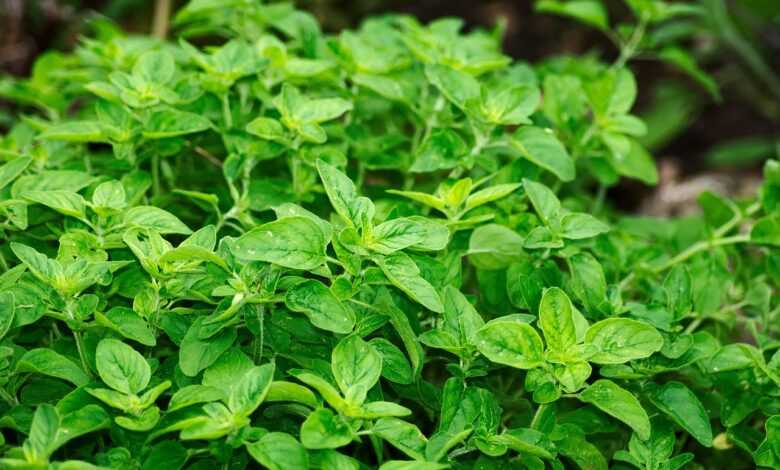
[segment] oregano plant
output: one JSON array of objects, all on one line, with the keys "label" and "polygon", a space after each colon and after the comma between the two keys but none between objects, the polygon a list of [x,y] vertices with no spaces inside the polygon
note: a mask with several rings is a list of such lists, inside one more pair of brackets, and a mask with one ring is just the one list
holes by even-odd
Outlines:
[{"label": "oregano plant", "polygon": [[698,13],[695,3],[626,0],[637,21],[612,27],[598,1],[539,1],[537,9],[576,18],[606,33],[619,48],[611,63],[594,55],[551,57],[537,63],[514,60],[501,51],[501,29],[465,31],[459,19],[443,18],[426,24],[404,14],[372,17],[353,30],[324,34],[313,16],[288,4],[241,0],[191,0],[173,18],[174,39],[130,35],[103,19],[69,53],[49,52],[39,57],[30,78],[0,80],[0,95],[14,106],[15,118],[0,140],[0,467],[11,469],[363,469],[399,470],[549,468],[674,470],[684,468],[780,468],[780,162],[768,160],[758,192],[736,199],[705,191],[696,217],[661,219],[620,212],[605,196],[606,190],[629,178],[650,186],[659,180],[653,158],[638,140],[648,129],[634,111],[638,85],[630,66],[640,54],[649,53],[687,68],[705,87],[711,83],[680,48],[651,40],[661,29]]}]

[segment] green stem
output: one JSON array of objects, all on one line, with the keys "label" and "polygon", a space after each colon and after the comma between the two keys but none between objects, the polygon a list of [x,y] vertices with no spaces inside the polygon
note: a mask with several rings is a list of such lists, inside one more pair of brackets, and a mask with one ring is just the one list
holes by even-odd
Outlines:
[{"label": "green stem", "polygon": [[605,200],[607,188],[605,184],[599,184],[597,194],[592,208],[592,212],[594,215],[598,214],[601,210],[603,206]]},{"label": "green stem", "polygon": [[160,168],[160,159],[159,154],[156,153],[152,155],[151,165],[153,184],[153,194],[154,198],[158,198],[161,194]]},{"label": "green stem", "polygon": [[647,19],[643,17],[640,20],[628,41],[621,49],[620,55],[611,68],[617,69],[622,67],[636,54],[636,50],[644,36],[647,23]]},{"label": "green stem", "polygon": [[86,357],[85,348],[83,341],[83,338],[80,331],[73,330],[73,333],[76,344],[77,349],[83,368],[88,376],[92,377],[92,372]]},{"label": "green stem", "polygon": [[2,250],[0,250],[0,268],[2,268],[2,271],[5,272],[9,270],[9,267],[5,258],[2,252]]},{"label": "green stem", "polygon": [[689,334],[694,332],[701,324],[703,321],[703,317],[699,317],[695,319],[685,328],[684,332],[685,334]]},{"label": "green stem", "polygon": [[226,129],[231,129],[233,126],[231,109],[230,108],[229,98],[227,94],[222,96],[222,105],[223,117],[225,121]]},{"label": "green stem", "polygon": [[[658,274],[688,259],[702,251],[719,246],[748,242],[750,238],[749,234],[745,234],[728,237],[723,236],[733,229],[746,218],[754,214],[759,210],[761,206],[759,202],[755,203],[747,207],[743,213],[736,207],[731,208],[735,211],[735,216],[713,232],[714,239],[699,241],[661,265],[650,269],[650,273],[654,274]],[[632,272],[622,280],[619,285],[621,290],[626,289],[633,281],[636,277],[634,272]]]},{"label": "green stem", "polygon": [[254,305],[255,313],[259,315],[259,324],[260,330],[259,335],[256,335],[253,340],[253,358],[256,365],[261,361],[264,344],[264,305]]},{"label": "green stem", "polygon": [[688,259],[702,251],[719,246],[748,242],[750,238],[748,234],[742,234],[729,237],[726,237],[709,241],[701,241],[694,244],[665,263],[651,270],[655,274],[660,273],[674,266],[675,265]]},{"label": "green stem", "polygon": [[540,404],[535,413],[531,423],[530,426],[532,429],[536,429],[538,427],[539,423],[539,418],[540,420],[542,414],[549,405],[544,404]]},{"label": "green stem", "polygon": [[0,387],[0,397],[5,401],[11,406],[13,407],[19,405],[19,402],[17,398],[13,395],[8,392],[4,387]]}]

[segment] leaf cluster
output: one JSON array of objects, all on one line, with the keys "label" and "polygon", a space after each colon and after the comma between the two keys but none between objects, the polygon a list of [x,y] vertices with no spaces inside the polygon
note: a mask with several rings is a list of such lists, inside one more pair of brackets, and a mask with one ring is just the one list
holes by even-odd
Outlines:
[{"label": "leaf cluster", "polygon": [[[638,140],[647,127],[633,112],[637,84],[624,56],[610,65],[593,56],[552,58],[536,64],[514,61],[500,50],[500,30],[463,32],[460,20],[448,18],[426,24],[400,15],[371,18],[356,29],[325,35],[311,15],[282,3],[264,5],[252,0],[192,0],[176,14],[177,41],[127,35],[105,21],[71,53],[47,53],[39,59],[29,80],[2,79],[0,95],[19,105],[19,117],[0,141],[0,467],[12,469],[195,469],[220,468],[433,470],[529,468],[644,469],[780,467],[780,163],[768,160],[759,193],[735,201],[709,192],[700,195],[701,215],[683,219],[654,219],[623,214],[607,206],[603,191],[625,177],[653,185],[659,179],[652,158]],[[629,1],[643,28],[696,14],[686,3]],[[538,6],[607,27],[590,1],[543,2]]]}]

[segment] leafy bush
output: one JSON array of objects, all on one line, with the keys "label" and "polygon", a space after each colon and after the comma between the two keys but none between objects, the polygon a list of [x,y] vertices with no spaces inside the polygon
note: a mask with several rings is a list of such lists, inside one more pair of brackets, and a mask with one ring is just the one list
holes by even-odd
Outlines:
[{"label": "leafy bush", "polygon": [[[646,125],[631,113],[637,90],[624,53],[613,66],[589,56],[554,58],[532,66],[501,54],[499,31],[462,33],[459,20],[444,19],[425,25],[405,16],[368,19],[358,30],[325,36],[310,15],[283,4],[263,5],[241,0],[194,0],[176,15],[179,42],[128,36],[105,22],[71,54],[49,53],[40,58],[29,80],[4,80],[1,89],[21,116],[0,144],[1,259],[0,312],[3,468],[223,468],[322,469],[557,468],[743,468],[780,466],[780,306],[780,163],[766,162],[764,183],[756,197],[735,201],[708,192],[699,197],[703,215],[678,221],[621,215],[606,204],[604,191],[625,176],[653,185],[658,177],[650,154],[637,142]],[[648,25],[692,12],[671,7]]]}]

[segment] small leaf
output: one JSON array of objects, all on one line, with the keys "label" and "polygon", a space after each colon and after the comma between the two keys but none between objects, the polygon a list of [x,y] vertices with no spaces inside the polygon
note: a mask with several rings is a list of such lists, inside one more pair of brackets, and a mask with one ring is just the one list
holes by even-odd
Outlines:
[{"label": "small leaf", "polygon": [[580,399],[584,402],[592,404],[606,413],[625,423],[630,427],[644,440],[649,439],[651,430],[651,426],[647,414],[636,397],[628,391],[620,387],[610,380],[600,379],[593,383],[580,394]]},{"label": "small leaf", "polygon": [[147,346],[156,346],[156,339],[154,334],[147,324],[146,321],[131,309],[124,307],[114,307],[104,314],[97,312],[95,314],[95,318],[98,323],[117,332],[126,338],[136,341]]},{"label": "small leaf", "polygon": [[547,186],[527,179],[523,179],[523,187],[535,210],[544,223],[548,225],[557,219],[561,208],[560,202],[555,194]]},{"label": "small leaf", "polygon": [[420,276],[420,270],[411,258],[405,254],[400,252],[381,258],[377,258],[377,263],[389,280],[397,287],[414,300],[430,310],[439,313],[443,312],[443,306],[438,293],[433,286]]},{"label": "small leaf", "polygon": [[334,348],[332,354],[332,372],[343,395],[353,404],[358,405],[362,404],[369,389],[374,386],[379,379],[382,368],[382,358],[378,351],[369,343],[362,340],[359,336],[351,335],[340,341]]},{"label": "small leaf", "polygon": [[351,442],[353,438],[353,432],[346,421],[340,415],[336,415],[328,409],[323,408],[311,412],[301,427],[300,436],[303,446],[309,449],[333,449],[345,446]]},{"label": "small leaf", "polygon": [[522,185],[518,183],[509,183],[496,185],[480,190],[472,194],[466,199],[465,210],[469,210],[505,197],[512,193]]},{"label": "small leaf", "polygon": [[317,223],[306,217],[296,216],[282,218],[256,227],[240,237],[235,243],[233,250],[236,256],[243,259],[264,261],[292,269],[309,270],[319,267],[325,262],[325,246],[327,242],[323,233]]},{"label": "small leaf", "polygon": [[422,217],[409,217],[392,219],[374,227],[371,240],[368,244],[368,248],[382,254],[388,254],[411,247],[428,250],[440,250],[446,247],[450,234],[448,229],[444,225]]},{"label": "small leaf", "polygon": [[201,317],[190,326],[181,342],[179,352],[179,366],[184,374],[190,377],[194,377],[202,370],[214,363],[225,351],[229,349],[237,337],[237,331],[233,328],[227,328],[205,340],[200,338],[200,333],[203,317]]},{"label": "small leaf", "polygon": [[162,209],[152,206],[137,206],[127,210],[124,214],[124,222],[128,226],[154,230],[161,234],[190,234],[191,230],[174,215]]},{"label": "small leaf", "polygon": [[292,287],[285,296],[285,304],[290,310],[303,313],[307,316],[314,326],[329,331],[342,334],[349,334],[355,326],[355,315],[351,308],[343,303],[321,282],[314,280],[309,280]]},{"label": "small leaf", "polygon": [[60,190],[53,191],[30,191],[23,194],[24,199],[33,202],[44,205],[62,214],[80,218],[84,218],[86,202],[82,196],[75,192]]},{"label": "small leaf", "polygon": [[550,132],[538,127],[525,126],[518,129],[511,137],[510,143],[524,158],[556,175],[562,181],[567,182],[573,180],[575,176],[575,168],[573,160],[559,140]]},{"label": "small leaf", "polygon": [[684,384],[677,382],[669,382],[650,393],[650,399],[653,404],[670,417],[700,443],[706,447],[711,447],[713,443],[713,436],[709,416],[701,403],[694,393]]},{"label": "small leaf", "polygon": [[309,459],[307,451],[299,441],[288,434],[280,432],[272,432],[264,435],[259,441],[246,444],[247,450],[252,457],[258,462],[270,470],[309,470]]},{"label": "small leaf", "polygon": [[16,364],[16,371],[37,373],[62,379],[72,383],[77,386],[85,386],[90,380],[88,376],[82,368],[68,358],[50,349],[42,348],[37,348],[26,352],[19,360]]},{"label": "small leaf", "polygon": [[173,77],[175,73],[175,62],[173,56],[165,51],[148,51],[141,55],[136,62],[133,68],[133,75],[146,81],[158,84],[164,84],[170,81]]},{"label": "small leaf", "polygon": [[250,416],[264,400],[271,384],[273,378],[275,367],[273,363],[253,367],[246,372],[232,390],[227,402],[229,408],[234,415],[245,416]]},{"label": "small leaf", "polygon": [[143,136],[148,139],[161,139],[201,132],[212,127],[211,122],[205,117],[198,114],[172,109],[164,109],[152,113],[142,132]]},{"label": "small leaf", "polygon": [[576,240],[590,238],[609,231],[609,226],[589,214],[581,213],[570,213],[563,216],[561,220],[561,234],[564,238]]},{"label": "small leaf", "polygon": [[20,156],[0,166],[0,189],[4,188],[20,175],[29,165],[32,161],[32,157]]},{"label": "small leaf", "polygon": [[146,388],[151,376],[151,371],[148,363],[136,350],[118,340],[112,339],[103,339],[98,345],[96,353],[96,361],[98,373],[103,382],[115,390],[127,394],[136,394]]},{"label": "small leaf", "polygon": [[463,72],[444,65],[432,64],[428,64],[425,68],[425,74],[429,81],[451,102],[460,108],[465,110],[468,103],[480,99],[480,87],[475,78]]},{"label": "small leaf", "polygon": [[571,0],[567,1],[551,0],[541,0],[535,4],[535,9],[538,11],[556,14],[571,17],[600,30],[604,31],[609,29],[607,12],[603,5],[599,1],[591,0]]},{"label": "small leaf", "polygon": [[554,287],[548,289],[543,293],[539,309],[539,324],[543,332],[548,349],[558,352],[564,353],[570,350],[577,342],[574,320],[572,314],[572,306],[570,300],[563,290]]},{"label": "small leaf", "polygon": [[475,339],[478,350],[490,360],[497,363],[521,369],[532,369],[541,365],[543,361],[544,346],[538,333],[530,325],[518,321],[498,318],[487,323],[477,333]]},{"label": "small leaf", "polygon": [[660,333],[652,326],[639,321],[623,318],[609,318],[593,324],[586,332],[585,341],[597,347],[599,352],[591,357],[589,361],[601,364],[620,364],[633,360],[648,357],[662,348],[664,341]]}]

